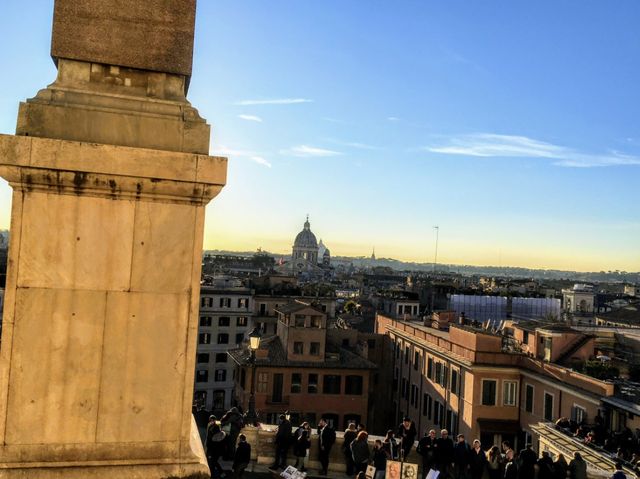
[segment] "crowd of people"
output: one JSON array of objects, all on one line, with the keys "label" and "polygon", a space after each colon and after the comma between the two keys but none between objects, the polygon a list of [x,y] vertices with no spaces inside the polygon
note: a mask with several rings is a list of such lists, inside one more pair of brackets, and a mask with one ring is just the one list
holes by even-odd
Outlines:
[{"label": "crowd of people", "polygon": [[[451,439],[446,428],[440,431],[430,430],[415,444],[418,433],[414,423],[409,417],[405,417],[396,429],[389,429],[383,439],[376,439],[371,448],[368,440],[369,436],[363,424],[350,423],[344,433],[341,449],[346,467],[346,476],[365,479],[368,466],[372,466],[375,471],[373,479],[385,479],[388,461],[406,461],[414,447],[420,463],[423,479],[433,470],[438,472],[438,479],[587,479],[587,464],[577,451],[568,460],[561,453],[553,460],[546,450],[539,457],[530,444],[517,453],[508,441],[485,448],[477,438],[469,443],[462,433]],[[233,408],[218,421],[211,415],[206,438],[206,451],[213,479],[226,476],[219,463],[221,457],[233,461],[234,477],[241,478],[250,461],[251,447],[240,432],[244,425],[240,414]],[[309,422],[304,422],[294,429],[289,419],[282,413],[275,435],[274,463],[269,467],[273,470],[285,469],[288,465],[287,456],[291,450],[295,459],[293,466],[303,472],[307,470],[312,431]],[[319,461],[321,465],[320,475],[327,475],[332,447],[336,441],[336,432],[326,419],[322,418],[318,423],[317,434]],[[624,474],[621,463],[617,462],[611,479],[631,479]]]},{"label": "crowd of people", "polygon": [[598,414],[594,417],[594,424],[578,423],[565,417],[558,419],[555,424],[557,428],[581,441],[586,445],[600,452],[607,454],[630,469],[634,470],[640,476],[640,429],[636,429],[634,433],[628,426],[617,432],[611,432],[605,427],[603,418]]}]

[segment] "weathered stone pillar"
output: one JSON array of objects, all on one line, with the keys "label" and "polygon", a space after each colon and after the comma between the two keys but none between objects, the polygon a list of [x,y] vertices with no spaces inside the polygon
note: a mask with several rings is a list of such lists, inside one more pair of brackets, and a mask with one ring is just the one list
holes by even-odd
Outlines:
[{"label": "weathered stone pillar", "polygon": [[0,135],[0,173],[13,187],[10,251],[0,358],[0,478],[118,478],[208,478],[208,468],[191,414],[205,205],[221,190],[226,180],[226,159],[208,156],[209,127],[185,98],[191,71],[196,0],[56,0],[51,52],[59,70],[55,82],[20,107],[16,136]]}]

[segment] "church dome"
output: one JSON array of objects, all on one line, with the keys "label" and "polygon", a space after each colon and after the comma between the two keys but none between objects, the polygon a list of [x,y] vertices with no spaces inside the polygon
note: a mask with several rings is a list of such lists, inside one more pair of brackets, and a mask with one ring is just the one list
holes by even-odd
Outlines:
[{"label": "church dome", "polygon": [[315,235],[311,232],[310,228],[310,224],[307,217],[307,220],[305,221],[303,230],[296,236],[294,243],[294,247],[307,248],[318,248],[318,244]]}]

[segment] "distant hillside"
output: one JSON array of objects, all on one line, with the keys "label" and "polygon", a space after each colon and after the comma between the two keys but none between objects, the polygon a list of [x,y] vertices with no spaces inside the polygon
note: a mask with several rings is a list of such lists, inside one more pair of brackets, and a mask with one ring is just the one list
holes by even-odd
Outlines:
[{"label": "distant hillside", "polygon": [[[640,283],[640,272],[603,271],[599,272],[581,272],[558,270],[533,269],[517,267],[499,266],[482,266],[447,264],[438,264],[436,270],[442,272],[450,272],[465,275],[481,275],[520,278],[553,279],[567,279],[576,281],[601,282]],[[368,267],[375,266],[388,267],[398,271],[422,271],[426,272],[433,271],[433,263],[406,262],[390,258],[379,258],[373,261],[366,257],[356,257],[336,256],[332,258],[332,264],[352,264],[356,267]],[[252,257],[256,252],[238,252],[219,250],[207,250],[204,254],[220,254]],[[266,251],[261,251],[277,258],[288,255],[270,253]]]}]

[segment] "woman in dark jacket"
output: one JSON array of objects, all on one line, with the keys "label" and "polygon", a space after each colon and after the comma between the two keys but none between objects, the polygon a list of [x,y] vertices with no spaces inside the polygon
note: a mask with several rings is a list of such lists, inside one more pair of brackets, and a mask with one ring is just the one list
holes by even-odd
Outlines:
[{"label": "woman in dark jacket", "polygon": [[367,439],[368,439],[368,433],[362,430],[358,435],[355,441],[351,442],[351,449],[353,460],[355,464],[356,472],[365,472],[369,461],[370,456],[370,452]]},{"label": "woman in dark jacket", "polygon": [[355,467],[350,447],[352,442],[356,439],[357,435],[356,429],[356,425],[354,423],[350,423],[347,429],[345,430],[343,438],[342,450],[345,458],[346,470],[346,474],[351,477],[354,475],[354,471]]},{"label": "woman in dark jacket", "polygon": [[310,441],[308,437],[308,432],[305,430],[300,431],[300,435],[294,444],[293,450],[296,457],[296,462],[294,467],[299,468],[300,472],[305,472],[305,460],[307,456],[307,452],[311,445]]}]

